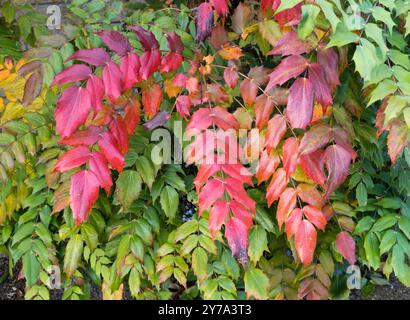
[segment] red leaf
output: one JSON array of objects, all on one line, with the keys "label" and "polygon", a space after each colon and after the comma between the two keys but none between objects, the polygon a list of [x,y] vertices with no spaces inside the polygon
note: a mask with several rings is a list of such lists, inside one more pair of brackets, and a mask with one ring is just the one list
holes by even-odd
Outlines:
[{"label": "red leaf", "polygon": [[178,73],[173,77],[172,84],[173,85],[177,87],[185,87],[187,85],[188,77],[183,73]]},{"label": "red leaf", "polygon": [[161,88],[159,84],[155,83],[152,85],[147,86],[142,89],[142,102],[145,114],[150,118],[151,118],[157,114],[159,110],[163,97],[163,93]]},{"label": "red leaf", "polygon": [[299,154],[303,155],[311,153],[321,148],[327,144],[330,140],[332,136],[332,128],[327,125],[320,124],[313,127],[308,131],[304,134],[299,147]]},{"label": "red leaf", "polygon": [[276,85],[281,85],[287,81],[291,79],[296,77],[305,71],[309,63],[310,62],[303,57],[298,55],[292,55],[283,59],[282,59],[280,63],[269,76],[270,79],[265,91],[268,91]]},{"label": "red leaf", "polygon": [[214,131],[207,130],[197,135],[193,143],[190,144],[187,154],[187,159],[186,161],[188,165],[195,162],[202,163],[208,163],[206,164],[215,163],[215,155],[214,153],[216,145],[216,135]]},{"label": "red leaf", "polygon": [[114,138],[110,132],[105,132],[101,137],[98,144],[101,152],[108,161],[112,167],[121,173],[123,169],[124,165],[124,157],[119,151]]},{"label": "red leaf", "polygon": [[230,218],[227,222],[225,228],[225,236],[227,240],[233,256],[236,257],[241,264],[246,264],[248,260],[247,252],[248,244],[248,235],[249,229],[240,219],[236,218]]},{"label": "red leaf", "polygon": [[223,130],[233,129],[238,130],[239,128],[239,124],[235,117],[223,108],[219,107],[216,107],[211,109],[210,117],[212,118],[214,123],[220,128]]},{"label": "red leaf", "polygon": [[256,99],[254,107],[256,118],[256,126],[260,129],[261,129],[267,124],[274,107],[274,102],[272,98],[267,96],[263,94],[259,96]]},{"label": "red leaf", "polygon": [[304,202],[317,208],[321,208],[322,206],[322,197],[321,193],[317,190],[316,186],[308,184],[302,183],[297,186],[297,194],[300,199]]},{"label": "red leaf", "polygon": [[324,187],[326,177],[324,171],[324,150],[318,150],[306,155],[300,155],[299,162],[303,171],[307,177],[311,179],[315,182]]},{"label": "red leaf", "polygon": [[340,83],[339,78],[338,66],[339,62],[337,54],[333,48],[326,49],[319,47],[317,53],[317,62],[323,69],[326,80],[330,87],[332,92],[333,92]]},{"label": "red leaf", "polygon": [[172,32],[167,34],[167,37],[169,49],[170,51],[178,54],[182,54],[184,47],[180,37],[178,36],[176,32]]},{"label": "red leaf", "polygon": [[54,170],[62,173],[72,169],[80,166],[87,162],[90,156],[90,151],[87,147],[83,146],[79,146],[67,152],[61,157],[59,158],[57,162]]},{"label": "red leaf", "polygon": [[302,210],[299,208],[295,208],[288,217],[285,223],[285,230],[287,237],[288,240],[290,240],[292,236],[296,233],[302,220]]},{"label": "red leaf", "polygon": [[123,90],[126,91],[132,88],[134,84],[141,81],[139,74],[139,72],[141,65],[139,57],[134,53],[131,52],[122,57],[120,67],[121,75],[122,73]]},{"label": "red leaf", "polygon": [[144,52],[140,58],[141,66],[140,71],[140,75],[142,80],[146,80],[157,70],[161,63],[161,54],[159,50],[155,49],[156,50],[152,50]]},{"label": "red leaf", "polygon": [[239,130],[239,125],[237,121],[234,116],[225,109],[221,107],[216,107],[212,108],[202,108],[197,110],[192,116],[187,126],[186,131],[187,136],[191,136],[197,132],[201,131],[206,129],[213,124],[224,130],[232,129]]},{"label": "red leaf", "polygon": [[219,180],[215,179],[211,179],[213,180],[208,180],[207,182],[199,194],[198,198],[199,216],[201,216],[203,211],[210,207],[212,205],[219,199],[221,198],[224,193],[225,189],[225,184]]},{"label": "red leaf", "polygon": [[286,110],[286,115],[290,122],[292,128],[298,128],[305,129],[306,127],[311,121],[313,113],[313,86],[310,80],[306,78],[297,78],[290,88],[289,93],[288,102]]},{"label": "red leaf", "polygon": [[219,231],[221,228],[226,218],[228,218],[230,210],[229,204],[230,203],[224,200],[220,200],[211,208],[209,216],[209,229],[211,233],[212,238],[215,239],[217,231]]},{"label": "red leaf", "polygon": [[347,232],[343,231],[336,236],[336,247],[343,257],[352,265],[354,265],[356,261],[355,242],[353,238],[352,238]]},{"label": "red leaf", "polygon": [[272,9],[272,7],[274,0],[261,0],[261,8],[263,12],[265,12],[269,9]]},{"label": "red leaf", "polygon": [[389,133],[387,139],[388,152],[392,162],[393,166],[395,165],[397,157],[408,143],[407,135],[408,131],[406,124],[398,119],[394,119],[389,125]]},{"label": "red leaf", "polygon": [[281,193],[278,205],[276,214],[276,218],[278,222],[279,229],[281,229],[282,225],[287,219],[289,214],[295,209],[296,205],[296,190],[292,188],[287,188]]},{"label": "red leaf", "polygon": [[87,66],[83,64],[75,64],[62,71],[56,75],[52,84],[50,85],[52,86],[64,84],[70,82],[74,82],[84,80],[88,78],[92,73],[91,69]]},{"label": "red leaf", "polygon": [[[298,4],[292,8],[283,11],[275,15],[274,18],[282,27],[285,26],[290,26],[297,25],[300,21],[302,17],[301,6],[302,8],[302,3]],[[280,0],[275,0],[273,5],[272,7],[274,11],[278,8],[281,2]]]},{"label": "red leaf", "polygon": [[275,149],[285,134],[286,132],[287,127],[286,126],[286,122],[285,118],[281,115],[277,114],[268,122],[268,126],[264,144],[268,151],[269,152],[273,149]]},{"label": "red leaf", "polygon": [[159,45],[153,33],[137,25],[138,26],[134,26],[130,27],[130,31],[131,29],[136,35],[139,41],[142,45],[145,50],[145,51],[149,51],[157,49],[159,49]]},{"label": "red leaf", "polygon": [[234,216],[234,217],[240,219],[249,229],[252,225],[253,219],[253,215],[247,210],[245,206],[242,205],[242,204],[235,200],[231,200],[230,203],[230,207]]},{"label": "red leaf", "polygon": [[252,173],[247,169],[240,163],[235,163],[233,164],[223,164],[222,167],[223,172],[224,172],[231,177],[235,179],[244,183],[246,183],[252,186],[253,185],[252,180]]},{"label": "red leaf", "polygon": [[278,199],[281,194],[285,189],[289,181],[283,168],[279,168],[274,174],[268,187],[267,186],[267,191],[266,196],[268,203],[268,207],[270,207],[272,203]]},{"label": "red leaf", "polygon": [[110,131],[114,139],[119,151],[123,154],[127,153],[128,151],[128,136],[126,124],[123,118],[119,116],[119,117],[113,119],[110,124]]},{"label": "red leaf", "polygon": [[210,41],[215,50],[218,50],[225,44],[229,41],[227,33],[225,29],[221,24],[217,24],[212,30],[211,38]]},{"label": "red leaf", "polygon": [[333,138],[336,143],[337,144],[345,149],[350,154],[353,161],[355,160],[357,155],[355,151],[351,145],[350,139],[348,133],[343,129],[340,127],[336,126],[332,128],[332,134]]},{"label": "red leaf", "polygon": [[204,2],[199,5],[197,9],[196,22],[196,35],[197,41],[202,42],[208,37],[209,37],[212,31],[214,17],[213,12],[212,6],[207,2]]},{"label": "red leaf", "polygon": [[133,134],[136,128],[140,121],[140,107],[141,109],[140,103],[138,99],[132,99],[131,102],[126,105],[125,110],[125,115],[124,119],[126,124],[127,129],[127,133],[130,135]]},{"label": "red leaf", "polygon": [[233,89],[237,84],[239,77],[237,70],[233,67],[229,68],[226,68],[224,71],[224,79],[226,83],[229,87]]},{"label": "red leaf", "polygon": [[247,208],[252,212],[255,212],[255,201],[251,198],[249,196],[246,192],[241,181],[239,181],[231,177],[230,177],[226,179],[225,180],[226,190],[232,198],[243,205]]},{"label": "red leaf", "polygon": [[89,146],[95,144],[98,140],[102,131],[103,130],[98,127],[94,126],[91,126],[82,131],[78,131],[76,132],[72,135],[63,139],[61,139],[59,143],[71,146]]},{"label": "red leaf", "polygon": [[111,102],[115,103],[117,100],[121,95],[121,72],[118,66],[118,65],[113,62],[110,62],[103,68],[102,77],[104,85],[105,93],[111,101]]},{"label": "red leaf", "polygon": [[103,187],[106,192],[107,196],[109,195],[112,184],[111,172],[107,164],[107,160],[104,157],[100,152],[93,152],[90,156],[89,162],[90,170],[94,173],[98,180],[100,185]]},{"label": "red leaf", "polygon": [[104,86],[104,84],[101,78],[97,76],[93,75],[92,75],[88,78],[86,88],[90,94],[91,104],[95,111],[99,111],[103,109]]},{"label": "red leaf", "polygon": [[311,49],[311,45],[306,41],[300,40],[296,32],[292,31],[287,33],[280,39],[276,45],[267,55],[284,55],[282,56],[291,55],[297,55],[302,54],[307,52]]},{"label": "red leaf", "polygon": [[324,230],[327,223],[327,221],[325,215],[320,210],[315,207],[309,205],[304,207],[303,208],[303,213],[309,221],[313,224],[319,229],[323,231]]},{"label": "red leaf", "polygon": [[225,17],[229,12],[229,10],[227,0],[210,0],[210,2],[215,9],[215,10],[220,16],[224,16]]},{"label": "red leaf", "polygon": [[170,72],[178,69],[182,63],[183,59],[182,55],[177,53],[171,52],[170,52],[162,59],[161,63],[160,72],[162,73],[166,72]]},{"label": "red leaf", "polygon": [[311,63],[308,68],[309,70],[309,79],[313,86],[315,98],[322,106],[324,114],[326,111],[328,106],[332,105],[333,101],[329,86],[329,84],[326,80],[322,67],[317,63]]},{"label": "red leaf", "polygon": [[96,201],[98,197],[99,189],[99,182],[97,178],[93,172],[87,170],[83,170],[76,173],[71,177],[71,183],[70,192],[71,202],[70,206],[77,225],[85,221],[89,214],[91,209]]},{"label": "red leaf", "polygon": [[256,173],[256,177],[258,181],[258,184],[268,180],[272,175],[274,173],[280,162],[280,160],[279,156],[277,152],[273,152],[269,153],[265,150],[264,150],[261,155],[257,166]]},{"label": "red leaf", "polygon": [[295,235],[295,245],[298,255],[305,267],[309,265],[312,261],[315,248],[316,247],[317,233],[313,225],[307,220],[303,219],[300,223],[297,231]]},{"label": "red leaf", "polygon": [[123,56],[127,55],[128,53],[132,51],[132,47],[127,38],[119,32],[107,30],[102,31],[96,33],[102,40],[110,49],[118,54],[118,55]]},{"label": "red leaf", "polygon": [[111,59],[109,55],[104,49],[100,48],[94,48],[90,49],[82,49],[77,51],[70,56],[66,61],[75,60],[77,60],[85,62],[90,64],[94,66],[101,66],[106,64],[110,62],[112,60]]},{"label": "red leaf", "polygon": [[296,137],[290,137],[284,142],[283,149],[283,156],[282,163],[283,161],[283,166],[287,174],[287,176],[289,176],[295,172],[298,162],[298,153],[299,143]]},{"label": "red leaf", "polygon": [[351,155],[342,147],[338,145],[332,145],[327,148],[325,152],[324,159],[328,173],[328,177],[325,188],[326,192],[324,196],[324,200],[328,199],[328,198],[333,191],[344,182],[347,177],[349,172],[349,168],[351,161]]},{"label": "red leaf", "polygon": [[190,110],[191,104],[190,99],[188,96],[184,95],[181,95],[177,98],[176,103],[176,107],[179,114],[185,119],[190,115]]},{"label": "red leaf", "polygon": [[256,82],[254,80],[250,79],[244,79],[241,83],[240,88],[240,92],[245,104],[249,105],[253,104],[256,98],[258,91],[258,86]]},{"label": "red leaf", "polygon": [[62,95],[57,104],[57,107],[55,111],[55,117],[57,126],[57,130],[62,138],[68,137],[69,136],[76,131],[79,126],[85,122],[91,107],[91,104],[89,92],[85,89],[76,86],[72,86],[64,90]]},{"label": "red leaf", "polygon": [[216,174],[220,169],[220,165],[215,163],[216,164],[210,164],[202,163],[199,168],[198,172],[194,180],[194,185],[195,183],[197,193],[198,193],[200,188],[208,179]]}]

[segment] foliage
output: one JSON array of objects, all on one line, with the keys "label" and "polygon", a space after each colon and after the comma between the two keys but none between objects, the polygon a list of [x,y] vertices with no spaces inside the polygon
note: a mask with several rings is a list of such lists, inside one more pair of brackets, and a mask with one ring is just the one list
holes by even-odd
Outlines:
[{"label": "foliage", "polygon": [[[333,299],[347,296],[346,277],[340,273],[350,264],[360,264],[389,276],[393,271],[400,281],[409,286],[409,215],[408,98],[408,5],[400,1],[330,2],[264,0],[260,3],[219,0],[204,1],[192,10],[181,2],[159,9],[115,2],[79,0],[68,5],[70,21],[63,30],[31,40],[30,46],[41,45],[25,53],[26,59],[14,64],[7,56],[0,68],[2,98],[0,124],[0,175],[6,187],[0,192],[0,250],[9,254],[13,265],[22,259],[28,299],[49,299],[53,266],[62,266],[63,299],[89,299],[91,284],[100,286],[104,299],[120,299],[127,288],[135,299],[241,299]],[[2,7],[6,23],[12,23],[13,6]],[[111,23],[121,14],[126,17],[124,25]],[[380,283],[380,278],[371,273],[371,282]]]}]

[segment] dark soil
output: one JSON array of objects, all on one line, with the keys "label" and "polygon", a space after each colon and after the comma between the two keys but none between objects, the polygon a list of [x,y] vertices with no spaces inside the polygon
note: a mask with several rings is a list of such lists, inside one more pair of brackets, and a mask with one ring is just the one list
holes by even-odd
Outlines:
[{"label": "dark soil", "polygon": [[350,300],[410,300],[410,289],[401,284],[393,275],[390,279],[390,285],[383,285],[375,286],[374,292],[367,296],[366,296],[359,290],[352,290],[350,296]]},{"label": "dark soil", "polygon": [[[13,271],[13,277],[9,277],[9,271],[8,258],[0,256],[0,300],[24,300],[24,291],[25,287],[24,280],[18,278],[20,268],[18,265]],[[380,286],[376,286],[374,291],[370,295],[366,296],[359,290],[352,290],[350,297],[351,300],[410,300],[410,288],[407,288],[403,285],[393,276],[391,278],[390,285]],[[101,290],[94,285],[91,289],[91,300],[101,300],[102,298]],[[61,300],[62,296],[62,290],[50,290],[50,298],[53,300]],[[126,285],[124,292],[124,298],[129,300],[131,297],[128,287]]]}]

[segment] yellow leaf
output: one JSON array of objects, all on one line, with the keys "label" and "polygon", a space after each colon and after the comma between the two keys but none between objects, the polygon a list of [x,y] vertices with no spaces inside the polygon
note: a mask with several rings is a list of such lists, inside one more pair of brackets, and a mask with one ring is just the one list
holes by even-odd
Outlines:
[{"label": "yellow leaf", "polygon": [[26,111],[24,107],[21,103],[9,102],[6,106],[0,120],[0,124],[4,124],[4,123],[9,121],[14,120],[22,116],[23,116]]},{"label": "yellow leaf", "polygon": [[236,46],[233,46],[227,45],[218,51],[218,53],[223,59],[228,60],[238,59],[243,55],[240,48]]}]

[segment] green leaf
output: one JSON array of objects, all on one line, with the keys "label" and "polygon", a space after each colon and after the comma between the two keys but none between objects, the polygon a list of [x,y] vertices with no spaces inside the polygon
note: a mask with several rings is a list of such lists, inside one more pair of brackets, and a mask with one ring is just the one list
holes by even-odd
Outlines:
[{"label": "green leaf", "polygon": [[397,50],[391,49],[388,52],[388,56],[396,65],[400,65],[407,69],[408,70],[410,70],[410,59],[408,55]]},{"label": "green leaf", "polygon": [[297,31],[298,35],[301,39],[305,39],[311,34],[314,29],[316,22],[317,17],[320,12],[320,9],[316,6],[309,4],[302,6],[302,18],[298,26],[298,30]]},{"label": "green leaf", "polygon": [[171,220],[175,217],[178,208],[179,202],[179,198],[178,194],[175,189],[169,186],[165,186],[162,191],[162,192],[160,196],[160,202],[161,206],[164,211],[166,216]]},{"label": "green leaf", "polygon": [[396,214],[387,214],[377,220],[373,226],[371,230],[371,231],[375,232],[379,232],[387,229],[393,226],[397,223],[397,220],[398,218]]},{"label": "green leaf", "polygon": [[151,189],[155,179],[155,171],[152,163],[149,159],[144,156],[140,156],[136,161],[135,164],[137,169],[143,180],[148,186],[151,191]]},{"label": "green leaf", "polygon": [[330,37],[330,41],[327,46],[329,48],[335,46],[340,47],[346,45],[350,43],[355,42],[360,40],[360,37],[356,34],[348,30],[346,26],[342,23],[338,23],[336,30]]},{"label": "green leaf", "polygon": [[383,29],[379,28],[377,24],[373,23],[367,23],[365,27],[365,31],[367,36],[374,40],[379,47],[383,55],[384,60],[385,59],[387,54],[388,49],[385,42],[383,35]]},{"label": "green leaf", "polygon": [[398,198],[394,198],[386,197],[381,200],[377,202],[377,204],[385,209],[400,209],[401,207],[401,200]]},{"label": "green leaf", "polygon": [[372,43],[365,39],[361,39],[361,45],[357,46],[354,54],[353,59],[355,63],[356,69],[365,81],[367,81],[371,79],[372,70],[377,66],[384,62],[376,48]]},{"label": "green leaf", "polygon": [[272,218],[271,217],[267,211],[260,206],[258,204],[256,207],[256,218],[255,218],[258,224],[262,226],[266,231],[273,233],[275,233],[275,225]]},{"label": "green leaf", "polygon": [[77,269],[82,253],[83,247],[83,241],[81,235],[76,235],[72,237],[71,237],[67,245],[64,258],[64,271],[66,274],[69,279],[74,274]]},{"label": "green leaf", "polygon": [[178,268],[174,268],[173,273],[173,274],[175,278],[182,286],[186,288],[186,284],[187,280],[185,275],[183,271],[182,270]]},{"label": "green leaf", "polygon": [[86,243],[92,252],[93,251],[95,250],[98,244],[98,234],[92,225],[87,223],[85,223],[81,225],[81,234],[83,239]]},{"label": "green leaf", "polygon": [[316,0],[316,2],[321,8],[326,18],[330,23],[334,32],[337,28],[337,26],[340,21],[340,20],[336,15],[332,4],[325,0]]},{"label": "green leaf", "polygon": [[133,268],[132,268],[130,273],[128,282],[131,294],[135,297],[139,292],[140,290],[140,285],[141,281],[140,279],[140,275],[137,269],[135,267]]},{"label": "green leaf", "polygon": [[371,232],[366,235],[364,243],[364,247],[366,256],[366,258],[370,266],[371,267],[376,270],[379,268],[380,264],[379,241],[375,233]]},{"label": "green leaf", "polygon": [[404,216],[401,216],[398,224],[401,231],[405,234],[408,239],[410,239],[410,219]]},{"label": "green leaf", "polygon": [[11,144],[15,139],[16,138],[12,135],[7,133],[0,133],[0,146],[7,146]]},{"label": "green leaf", "polygon": [[370,95],[370,99],[366,106],[368,106],[379,100],[384,98],[389,95],[393,93],[397,90],[397,86],[394,81],[393,81],[389,79],[385,79],[372,91]]},{"label": "green leaf", "polygon": [[303,1],[301,0],[288,0],[284,1],[281,1],[281,3],[275,12],[275,15],[283,11],[294,7],[301,2]]},{"label": "green leaf", "polygon": [[404,119],[406,123],[408,128],[410,129],[410,107],[406,107],[408,108],[403,109],[403,113]]},{"label": "green leaf", "polygon": [[405,263],[405,258],[403,250],[399,245],[395,245],[393,249],[392,260],[392,266],[395,274],[398,279],[404,284],[408,287],[410,287],[410,270],[409,266]]},{"label": "green leaf", "polygon": [[255,299],[266,300],[268,296],[267,292],[269,284],[269,278],[259,269],[254,268],[250,268],[250,269],[246,271],[244,277],[245,287],[245,291],[248,299],[253,296]]},{"label": "green leaf", "polygon": [[391,34],[395,24],[391,17],[391,14],[380,6],[377,6],[372,9],[372,15],[375,19],[376,21],[380,21],[386,24]]},{"label": "green leaf", "polygon": [[119,203],[125,208],[130,207],[133,202],[137,199],[140,193],[142,181],[140,176],[138,172],[134,171],[127,170],[122,173],[118,179],[115,194],[115,196]]},{"label": "green leaf", "polygon": [[29,16],[27,15],[21,15],[17,20],[20,32],[22,36],[26,41],[31,32],[31,20]]},{"label": "green leaf", "polygon": [[26,279],[26,284],[29,288],[30,287],[37,283],[39,277],[40,269],[40,264],[33,250],[29,250],[23,257],[23,269],[24,275]]},{"label": "green leaf", "polygon": [[379,247],[380,251],[380,255],[382,255],[390,250],[392,246],[396,243],[397,236],[397,232],[393,230],[389,230],[385,232],[383,236]]},{"label": "green leaf", "polygon": [[387,108],[386,106],[385,113],[385,118],[384,123],[385,125],[389,123],[392,119],[398,118],[404,108],[406,107],[407,103],[405,97],[399,96],[391,96],[388,101]]},{"label": "green leaf", "polygon": [[405,30],[405,36],[404,34],[405,38],[409,33],[410,35],[410,11],[407,15],[406,19],[405,28],[406,32]]},{"label": "green leaf", "polygon": [[6,2],[2,7],[2,11],[1,9],[2,14],[5,19],[6,23],[10,24],[14,19],[15,13],[16,11],[14,6],[10,3],[8,3]]},{"label": "green leaf", "polygon": [[356,190],[356,198],[358,201],[359,206],[363,206],[367,205],[367,198],[368,198],[367,194],[367,190],[363,182],[360,182],[357,187]]},{"label": "green leaf", "polygon": [[175,234],[175,238],[174,241],[175,243],[183,239],[184,239],[198,230],[198,221],[194,219],[191,220],[181,225],[177,230]]},{"label": "green leaf", "polygon": [[200,282],[204,281],[207,277],[207,270],[208,258],[206,252],[203,248],[199,247],[198,247],[196,248],[195,248],[192,254],[192,268],[194,273],[198,279],[199,283]]},{"label": "green leaf", "polygon": [[249,237],[249,241],[248,254],[250,258],[251,261],[256,265],[256,264],[262,256],[264,251],[268,251],[267,238],[267,234],[266,232],[261,226],[255,225],[250,232]]},{"label": "green leaf", "polygon": [[279,24],[273,20],[265,20],[259,24],[259,32],[263,39],[264,39],[269,42],[272,46],[275,46],[276,44],[282,36],[282,34],[280,30]]}]

